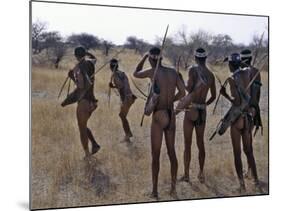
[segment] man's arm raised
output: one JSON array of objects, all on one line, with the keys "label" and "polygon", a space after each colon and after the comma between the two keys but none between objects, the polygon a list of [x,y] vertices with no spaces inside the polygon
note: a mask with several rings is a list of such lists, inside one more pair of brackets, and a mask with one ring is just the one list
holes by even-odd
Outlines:
[{"label": "man's arm raised", "polygon": [[145,54],[144,56],[138,64],[133,74],[134,77],[139,78],[144,78],[151,77],[151,69],[143,70],[143,66],[145,62],[148,57],[148,54]]}]

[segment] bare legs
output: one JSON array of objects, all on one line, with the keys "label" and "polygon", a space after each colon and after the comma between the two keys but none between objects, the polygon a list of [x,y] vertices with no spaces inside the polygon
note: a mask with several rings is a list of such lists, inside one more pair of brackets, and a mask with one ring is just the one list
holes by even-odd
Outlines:
[{"label": "bare legs", "polygon": [[92,144],[92,154],[96,153],[99,149],[100,147],[95,140],[93,135],[89,128],[87,126],[88,119],[89,119],[91,115],[91,111],[90,104],[87,100],[82,100],[78,103],[77,107],[76,116],[77,114],[77,119],[80,135],[80,139],[85,153],[85,157],[91,156],[90,155],[88,144],[88,140],[89,138]]},{"label": "bare legs", "polygon": [[122,124],[125,134],[125,141],[129,141],[132,136],[133,136],[130,128],[129,123],[126,117],[127,117],[127,115],[131,106],[134,102],[134,100],[130,98],[126,99],[122,104],[120,110],[119,116],[122,122]]},{"label": "bare legs", "polygon": [[199,157],[199,162],[200,170],[198,176],[199,181],[203,183],[204,181],[204,172],[205,154],[204,139],[205,123],[202,123],[202,124],[198,126],[194,126],[194,125],[193,121],[189,120],[186,115],[185,115],[183,128],[184,126],[184,138],[185,142],[184,157],[184,175],[182,178],[183,181],[189,182],[189,173],[191,157],[191,153],[192,137],[194,127],[196,128],[195,129],[197,145],[199,152],[198,159]]},{"label": "bare legs", "polygon": [[236,123],[231,126],[231,136],[233,148],[234,158],[235,167],[239,181],[240,185],[240,191],[245,191],[245,186],[243,174],[243,167],[241,157],[241,138],[242,136],[243,150],[247,158],[247,161],[250,169],[255,181],[257,187],[258,186],[259,188],[259,182],[257,174],[255,159],[253,153],[252,143],[252,139],[250,131],[248,130],[238,128]]},{"label": "bare legs", "polygon": [[152,164],[152,182],[153,184],[152,197],[157,198],[158,198],[158,178],[160,166],[160,161],[159,161],[161,149],[163,134],[164,132],[165,137],[168,155],[170,160],[171,170],[171,196],[176,197],[176,185],[177,173],[178,165],[174,144],[175,146],[175,120],[173,117],[172,122],[172,127],[171,127],[167,129],[163,128],[163,124],[161,124],[161,122],[156,121],[156,119],[154,115],[153,114],[153,118],[151,126],[151,142]]}]

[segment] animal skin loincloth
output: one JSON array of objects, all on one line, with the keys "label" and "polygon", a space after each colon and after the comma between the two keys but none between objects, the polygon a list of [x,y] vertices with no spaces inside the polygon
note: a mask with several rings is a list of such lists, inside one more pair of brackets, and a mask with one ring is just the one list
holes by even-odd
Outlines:
[{"label": "animal skin loincloth", "polygon": [[206,122],[206,104],[200,104],[192,103],[191,106],[191,108],[195,108],[197,110],[198,114],[198,116],[196,120],[194,121],[193,122],[195,126],[199,126]]}]

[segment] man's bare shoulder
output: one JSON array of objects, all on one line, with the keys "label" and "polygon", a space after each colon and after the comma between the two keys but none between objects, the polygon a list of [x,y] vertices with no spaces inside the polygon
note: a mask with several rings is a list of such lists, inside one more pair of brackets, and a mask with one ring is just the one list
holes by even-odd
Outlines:
[{"label": "man's bare shoulder", "polygon": [[233,77],[229,77],[228,79],[227,77],[227,82],[228,82],[230,86],[234,86],[235,85],[235,81]]},{"label": "man's bare shoulder", "polygon": [[215,74],[208,68],[207,68],[209,76],[212,80],[215,80]]},{"label": "man's bare shoulder", "polygon": [[244,71],[246,70],[238,72],[238,74],[242,77],[248,77],[249,76],[249,72],[247,71],[251,71],[249,68],[248,70]]},{"label": "man's bare shoulder", "polygon": [[119,70],[115,72],[117,73],[116,74],[117,76],[122,78],[122,80],[125,76],[126,78],[126,73],[124,71],[120,70]]},{"label": "man's bare shoulder", "polygon": [[259,69],[255,67],[251,67],[251,71],[255,74],[259,71]]},{"label": "man's bare shoulder", "polygon": [[195,74],[198,68],[198,65],[191,65],[188,69],[188,73],[191,74]]},{"label": "man's bare shoulder", "polygon": [[168,71],[172,73],[176,73],[176,69],[175,68],[163,66],[162,68],[166,71]]}]

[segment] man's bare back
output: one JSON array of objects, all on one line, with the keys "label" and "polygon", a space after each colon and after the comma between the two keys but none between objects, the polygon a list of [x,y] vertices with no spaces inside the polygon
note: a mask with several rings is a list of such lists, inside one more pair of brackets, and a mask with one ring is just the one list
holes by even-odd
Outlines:
[{"label": "man's bare back", "polygon": [[[189,70],[189,75],[186,88],[189,94],[185,96],[177,106],[177,112],[183,110],[185,111],[184,122],[183,121],[184,133],[185,146],[184,155],[184,174],[181,181],[189,182],[189,173],[191,157],[191,149],[193,129],[195,129],[196,135],[196,140],[199,153],[199,162],[200,170],[198,176],[199,182],[204,182],[204,173],[203,173],[205,158],[204,135],[206,120],[207,112],[206,107],[214,101],[216,97],[216,93],[215,78],[212,72],[207,68],[206,63],[205,65],[207,56],[205,50],[201,48],[198,48],[195,53],[195,60],[197,65],[192,66]],[[208,95],[209,89],[211,93],[210,98],[206,101]]]},{"label": "man's bare back", "polygon": [[200,86],[200,89],[194,94],[193,99],[193,103],[204,104],[206,103],[208,106],[208,101],[206,102],[207,95],[209,90],[214,89],[210,91],[215,91],[215,78],[213,73],[205,66],[200,66],[196,65],[196,66],[191,67],[189,71],[189,77],[186,88],[189,93],[195,91],[196,88]]},{"label": "man's bare back", "polygon": [[[175,117],[173,103],[183,97],[185,93],[185,88],[183,82],[175,70],[161,65],[161,52],[159,48],[153,47],[149,53],[144,56],[137,66],[134,75],[137,78],[150,78],[152,82],[152,88],[153,92],[157,92],[158,100],[153,108],[153,112],[151,126],[151,139],[152,161],[152,184],[153,182],[152,195],[153,198],[158,198],[158,177],[160,165],[160,155],[163,135],[164,135],[171,166],[171,195],[176,198],[176,184],[178,164],[174,144],[175,146],[175,128],[176,130]],[[143,70],[143,66],[148,57],[151,67],[151,68]],[[179,91],[175,94],[176,88]]]},{"label": "man's bare back", "polygon": [[[241,155],[241,139],[242,137],[243,150],[246,155],[248,164],[254,178],[256,187],[260,189],[255,160],[253,151],[252,140],[251,126],[252,122],[252,115],[248,106],[247,108],[243,108],[242,112],[238,119],[231,125],[230,132],[232,142],[236,172],[239,180],[240,185],[239,190],[241,192],[245,192],[245,186],[243,173],[243,169]],[[231,97],[227,93],[225,87],[221,87],[220,93],[227,99],[235,106],[240,106],[245,95],[250,96],[250,89],[246,90],[251,80],[249,72],[244,70],[240,69],[241,62],[239,54],[235,53],[230,56],[229,62],[229,68],[232,73],[232,77],[228,80],[230,87]]]}]

